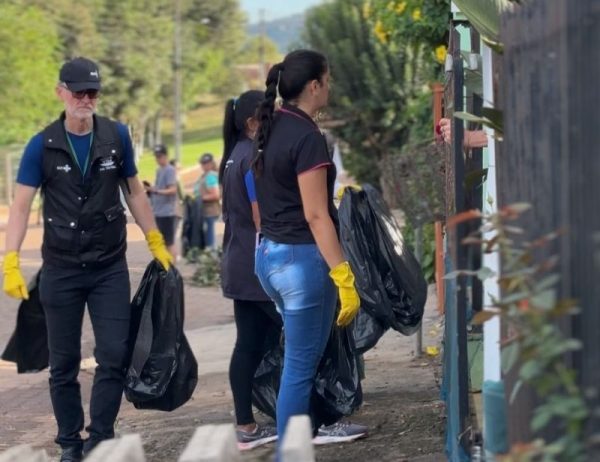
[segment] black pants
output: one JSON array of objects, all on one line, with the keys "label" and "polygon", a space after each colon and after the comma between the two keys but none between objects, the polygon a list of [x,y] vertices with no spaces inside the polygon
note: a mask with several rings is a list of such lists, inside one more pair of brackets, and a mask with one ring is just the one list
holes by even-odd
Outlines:
[{"label": "black pants", "polygon": [[119,410],[123,391],[128,351],[127,345],[130,317],[130,284],[126,260],[122,260],[102,269],[80,268],[60,268],[48,265],[43,266],[40,278],[40,299],[46,315],[48,334],[50,373],[50,394],[58,429],[57,443],[64,447],[83,444],[80,433],[84,425],[84,417],[78,376],[81,358],[81,335],[84,310],[87,302],[95,339],[94,353],[97,364],[90,401],[90,425],[86,428],[92,442],[114,437],[114,423]]},{"label": "black pants", "polygon": [[237,425],[251,424],[255,422],[252,411],[252,383],[255,372],[268,348],[278,341],[281,332],[282,322],[273,302],[259,301],[250,301],[234,300],[234,313],[237,330],[237,338],[230,364],[229,375],[234,402]]}]

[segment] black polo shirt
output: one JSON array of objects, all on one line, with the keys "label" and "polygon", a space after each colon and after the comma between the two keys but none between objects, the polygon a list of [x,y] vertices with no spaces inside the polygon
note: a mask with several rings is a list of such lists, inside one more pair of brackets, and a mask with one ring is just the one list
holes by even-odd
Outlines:
[{"label": "black polo shirt", "polygon": [[275,112],[271,133],[263,152],[264,166],[263,172],[255,178],[257,198],[261,217],[261,234],[275,242],[290,244],[303,244],[315,242],[304,214],[297,176],[317,168],[327,168],[327,182],[329,209],[330,215],[337,229],[337,213],[333,201],[333,194],[336,170],[328,151],[325,138],[316,124],[309,115],[292,105],[284,104],[282,108]]}]

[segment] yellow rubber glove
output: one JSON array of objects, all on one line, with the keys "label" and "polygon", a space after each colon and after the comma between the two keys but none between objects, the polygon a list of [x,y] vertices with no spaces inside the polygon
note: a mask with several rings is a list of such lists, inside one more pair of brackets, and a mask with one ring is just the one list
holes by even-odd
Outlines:
[{"label": "yellow rubber glove", "polygon": [[11,251],[6,254],[4,259],[3,266],[4,280],[3,289],[6,294],[14,298],[27,300],[29,297],[27,286],[20,269],[19,259],[19,255],[17,251]]},{"label": "yellow rubber glove", "polygon": [[358,185],[353,184],[351,185],[345,185],[339,188],[337,192],[337,198],[340,202],[342,199],[344,191],[345,193],[346,188],[350,188],[356,190],[356,191],[360,191],[362,188]]},{"label": "yellow rubber glove", "polygon": [[162,235],[158,229],[154,229],[149,231],[146,235],[146,240],[147,240],[149,249],[155,259],[158,260],[165,270],[168,271],[173,261],[173,259],[165,244],[164,239]]},{"label": "yellow rubber glove", "polygon": [[332,269],[329,274],[337,287],[339,292],[339,296],[341,307],[337,320],[337,325],[341,327],[347,326],[355,317],[360,307],[360,300],[354,284],[355,278],[350,267],[349,263],[346,261],[341,263]]}]

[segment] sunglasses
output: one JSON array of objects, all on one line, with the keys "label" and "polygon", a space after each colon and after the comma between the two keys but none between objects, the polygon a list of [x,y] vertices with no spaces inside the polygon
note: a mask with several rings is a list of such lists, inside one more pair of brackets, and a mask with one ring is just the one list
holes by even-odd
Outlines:
[{"label": "sunglasses", "polygon": [[87,90],[77,91],[73,91],[69,90],[75,99],[80,100],[84,99],[85,96],[88,96],[89,99],[94,99],[98,98],[100,91],[95,89],[85,89]]},{"label": "sunglasses", "polygon": [[72,94],[74,98],[78,100],[82,100],[87,95],[89,99],[94,99],[98,98],[100,91],[96,89],[88,89],[79,91],[75,91],[69,90],[66,84],[61,84],[62,87],[66,89]]}]

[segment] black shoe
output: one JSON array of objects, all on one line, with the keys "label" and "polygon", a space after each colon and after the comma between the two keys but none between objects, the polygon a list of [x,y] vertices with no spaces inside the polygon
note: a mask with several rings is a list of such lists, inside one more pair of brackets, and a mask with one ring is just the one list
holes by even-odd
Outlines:
[{"label": "black shoe", "polygon": [[60,462],[81,462],[83,459],[82,449],[81,446],[68,446],[62,448],[62,452]]},{"label": "black shoe", "polygon": [[99,439],[95,439],[89,438],[84,441],[83,446],[83,456],[86,457],[92,452],[94,448],[102,442],[103,441]]}]

